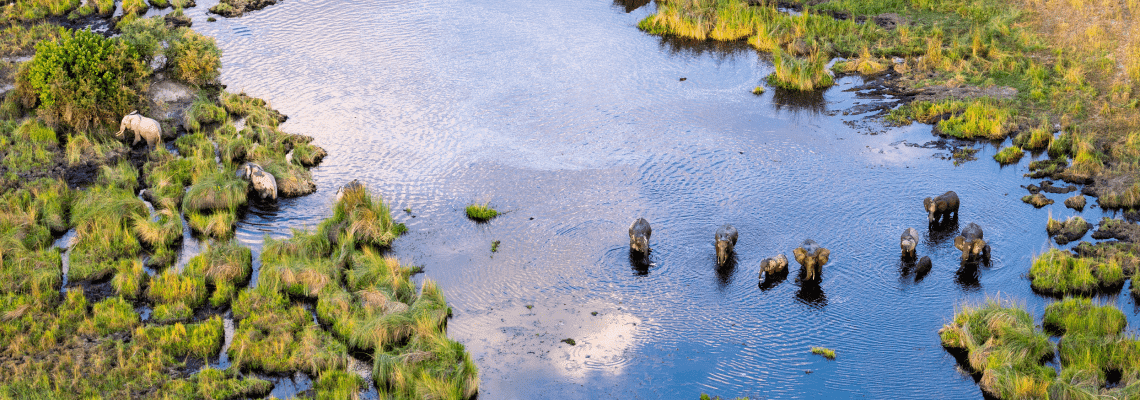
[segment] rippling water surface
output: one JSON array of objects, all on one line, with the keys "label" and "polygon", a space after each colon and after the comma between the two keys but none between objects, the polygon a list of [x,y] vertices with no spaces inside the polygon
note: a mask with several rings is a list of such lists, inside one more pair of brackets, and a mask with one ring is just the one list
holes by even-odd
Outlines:
[{"label": "rippling water surface", "polygon": [[[358,178],[390,202],[396,218],[411,229],[392,248],[397,257],[426,268],[422,276],[440,282],[454,311],[448,334],[471,350],[481,371],[481,398],[694,398],[702,392],[759,398],[980,398],[976,384],[940,346],[936,330],[951,318],[955,305],[997,295],[1017,299],[1039,315],[1050,300],[1032,294],[1025,276],[1032,256],[1048,248],[1044,220],[1073,214],[1059,203],[1037,210],[1020,202],[1029,157],[1003,169],[990,159],[996,148],[987,145],[975,161],[956,166],[943,158],[949,151],[915,146],[937,140],[926,125],[893,128],[842,111],[872,101],[853,89],[863,81],[846,77],[820,97],[796,98],[771,90],[757,97],[749,92],[771,71],[771,64],[752,50],[730,44],[716,47],[664,40],[637,31],[636,22],[653,10],[645,1],[386,1],[290,0],[236,19],[205,22],[206,3],[189,12],[198,31],[217,37],[225,52],[222,80],[233,90],[264,98],[290,117],[285,130],[313,136],[331,154],[314,172],[319,188],[314,195],[281,201],[277,210],[253,210],[240,225],[239,238],[256,249],[265,235],[285,237],[293,227],[312,227],[325,217],[337,186]],[[991,266],[959,270],[952,231],[938,236],[928,233],[921,199],[955,189],[962,199],[960,224],[979,222],[995,252]],[[781,253],[788,255],[804,238],[812,238],[833,252],[819,285],[798,284],[794,260],[787,280],[760,285],[759,260]],[[918,227],[924,238],[917,251],[934,259],[934,271],[919,281],[899,263],[898,238],[905,227]],[[626,229],[640,215],[654,224],[652,264],[645,269],[631,266]],[[715,269],[713,231],[726,222],[739,228],[738,259],[732,268]],[[486,202],[507,213],[485,225],[466,220],[463,206]],[[1134,322],[1138,308],[1128,295],[1102,297],[1101,301],[1120,305]],[[811,345],[836,349],[835,362],[808,353]],[[1103,213],[1094,207],[1083,214],[1095,222]]]}]

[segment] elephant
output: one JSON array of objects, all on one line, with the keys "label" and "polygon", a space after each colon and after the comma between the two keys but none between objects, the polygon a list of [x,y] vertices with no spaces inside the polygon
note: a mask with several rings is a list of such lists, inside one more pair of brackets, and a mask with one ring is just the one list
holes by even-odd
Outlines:
[{"label": "elephant", "polygon": [[976,224],[972,222],[962,229],[961,235],[955,238],[955,247],[962,251],[961,261],[966,262],[970,261],[980,256],[984,260],[988,260],[990,255],[990,247],[983,238],[983,230]]},{"label": "elephant", "polygon": [[947,192],[934,198],[928,197],[924,199],[924,209],[929,213],[928,218],[928,222],[932,224],[938,223],[940,219],[945,220],[951,218],[950,214],[953,213],[954,218],[958,217],[959,199],[956,193],[952,191]]},{"label": "elephant", "polygon": [[715,243],[717,258],[717,266],[724,266],[734,251],[734,247],[738,238],[738,231],[732,226],[728,224],[725,224],[718,229],[715,234]]},{"label": "elephant", "polygon": [[905,259],[912,260],[916,255],[916,246],[919,240],[919,236],[917,230],[913,228],[907,228],[900,237],[900,246],[902,255]]},{"label": "elephant", "polygon": [[238,168],[237,172],[237,176],[251,182],[255,190],[262,199],[266,199],[277,200],[277,185],[275,177],[271,174],[265,171],[259,164],[248,162]]},{"label": "elephant", "polygon": [[149,150],[153,149],[156,143],[161,143],[162,131],[161,126],[156,120],[142,116],[136,110],[125,116],[122,120],[120,126],[120,130],[115,133],[116,137],[122,138],[125,130],[129,129],[134,132],[134,138],[132,145],[137,144],[141,138],[146,140],[148,149]]},{"label": "elephant", "polygon": [[932,264],[931,259],[927,256],[923,256],[918,262],[915,269],[915,277],[916,281],[920,281],[930,272],[932,268]]},{"label": "elephant", "polygon": [[286,164],[292,164],[293,157],[294,151],[292,148],[285,156],[284,159]]},{"label": "elephant", "polygon": [[779,255],[762,260],[760,265],[761,273],[766,273],[770,275],[786,270],[788,264],[788,260],[784,254],[779,254]]},{"label": "elephant", "polygon": [[803,266],[807,280],[813,280],[818,279],[823,265],[829,261],[830,250],[822,247],[812,239],[806,239],[799,248],[794,249],[793,253],[797,262]]},{"label": "elephant", "polygon": [[348,191],[355,190],[363,190],[365,185],[358,180],[354,179],[354,180],[343,186],[337,190],[335,197],[338,203],[345,195]]},{"label": "elephant", "polygon": [[631,252],[637,253],[647,257],[650,251],[649,242],[652,232],[650,224],[643,218],[637,218],[629,228],[630,246]]}]

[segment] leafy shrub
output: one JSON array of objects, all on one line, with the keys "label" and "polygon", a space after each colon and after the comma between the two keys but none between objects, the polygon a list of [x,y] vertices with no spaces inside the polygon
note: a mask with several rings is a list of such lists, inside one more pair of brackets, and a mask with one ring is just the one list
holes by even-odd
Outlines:
[{"label": "leafy shrub", "polygon": [[87,30],[71,33],[66,31],[58,40],[40,42],[36,47],[36,53],[32,60],[23,66],[17,76],[17,94],[28,108],[38,106],[41,117],[50,123],[62,122],[78,130],[85,130],[95,125],[112,125],[135,107],[139,100],[148,70],[132,47]]},{"label": "leafy shrub", "polygon": [[173,74],[175,78],[195,85],[202,85],[214,81],[219,75],[219,69],[221,65],[221,50],[217,47],[216,42],[213,38],[205,36],[186,28],[182,28],[175,32],[167,50],[167,55],[170,64],[173,68]]}]

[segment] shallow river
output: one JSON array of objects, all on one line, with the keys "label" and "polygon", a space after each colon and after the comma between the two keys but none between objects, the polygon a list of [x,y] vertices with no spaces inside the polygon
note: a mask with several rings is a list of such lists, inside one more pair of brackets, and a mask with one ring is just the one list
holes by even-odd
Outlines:
[{"label": "shallow river", "polygon": [[[313,227],[326,216],[336,187],[358,178],[391,203],[395,217],[411,230],[392,247],[397,257],[427,269],[419,278],[440,282],[455,313],[447,330],[473,353],[481,372],[480,398],[695,398],[701,393],[764,398],[981,398],[977,385],[940,346],[936,332],[960,304],[998,295],[1020,301],[1039,317],[1050,300],[1031,293],[1025,274],[1033,256],[1051,246],[1044,229],[1046,218],[1072,215],[1060,202],[1069,195],[1050,195],[1058,204],[1038,210],[1021,202],[1028,158],[1002,169],[991,158],[996,149],[986,144],[975,161],[954,166],[945,149],[918,146],[938,139],[925,124],[892,129],[862,114],[844,115],[843,110],[876,100],[859,96],[860,78],[846,78],[817,98],[793,98],[771,90],[758,96],[749,93],[773,68],[760,54],[739,46],[706,47],[668,41],[641,33],[635,26],[654,6],[600,1],[473,0],[468,2],[291,0],[239,18],[205,22],[208,0],[188,12],[196,30],[217,37],[225,53],[222,79],[230,89],[266,99],[290,117],[283,129],[312,136],[331,154],[314,172],[319,189],[314,195],[281,201],[278,210],[254,210],[239,226],[239,239],[257,249],[264,235],[287,237],[292,227]],[[960,224],[979,222],[995,253],[990,267],[960,270],[952,232],[930,235],[921,199],[955,189],[962,199]],[[788,255],[805,238],[814,238],[833,254],[818,286],[797,283],[795,261],[788,279],[762,288],[758,277],[760,259],[782,253]],[[898,237],[905,227],[918,227],[924,238],[917,251],[934,259],[934,271],[918,282],[899,262]],[[637,269],[629,261],[627,227],[642,215],[654,225],[652,266]],[[735,268],[715,269],[713,231],[728,222],[740,231]],[[486,202],[508,213],[484,225],[465,219],[463,206]],[[1136,328],[1137,305],[1126,293],[1099,299],[1122,307]],[[835,362],[808,353],[812,345],[836,349]],[[1082,213],[1094,223],[1103,213],[1094,207]]]}]

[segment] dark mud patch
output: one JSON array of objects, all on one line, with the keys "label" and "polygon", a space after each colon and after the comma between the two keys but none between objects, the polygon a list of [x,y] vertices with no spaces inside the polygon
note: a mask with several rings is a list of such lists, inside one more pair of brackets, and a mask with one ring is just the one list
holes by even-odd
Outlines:
[{"label": "dark mud patch", "polygon": [[262,9],[269,6],[277,4],[279,0],[222,0],[219,4],[209,9],[210,12],[224,17],[231,18],[243,15],[244,13]]},{"label": "dark mud patch", "polygon": [[1095,239],[1116,239],[1124,242],[1133,243],[1140,242],[1140,224],[1119,219],[1114,219],[1104,218],[1099,224],[1098,229],[1091,235]]}]

